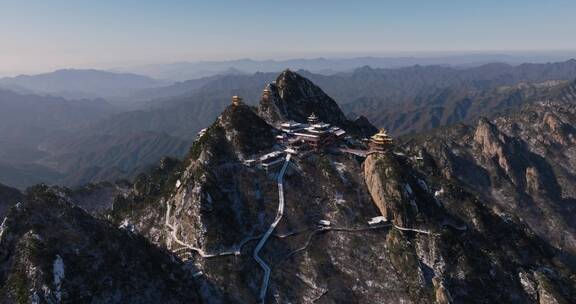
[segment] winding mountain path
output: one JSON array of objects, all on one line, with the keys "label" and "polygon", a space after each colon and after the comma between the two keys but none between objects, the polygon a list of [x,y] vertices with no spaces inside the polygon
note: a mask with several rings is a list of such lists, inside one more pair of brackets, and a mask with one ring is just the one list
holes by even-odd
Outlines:
[{"label": "winding mountain path", "polygon": [[291,257],[305,250],[312,244],[313,238],[321,232],[347,232],[351,233],[360,232],[364,232],[370,230],[385,228],[393,228],[397,229],[401,231],[408,231],[430,235],[435,235],[428,231],[417,229],[407,228],[396,225],[392,223],[384,223],[384,224],[372,226],[364,227],[353,228],[345,227],[320,227],[311,231],[304,245],[294,250],[289,253],[284,257],[274,266],[278,266],[287,260]]},{"label": "winding mountain path", "polygon": [[177,249],[173,252],[179,251],[185,248],[191,250],[195,252],[199,255],[204,258],[209,258],[222,256],[233,255],[240,255],[242,247],[247,243],[252,240],[258,239],[258,237],[248,237],[243,240],[237,245],[228,250],[223,250],[218,252],[212,253],[207,253],[200,248],[195,247],[181,240],[177,237],[178,225],[173,225],[169,223],[169,220],[171,208],[171,205],[168,201],[167,205],[165,226],[170,227],[170,235],[173,240],[178,244],[185,247]]},{"label": "winding mountain path", "polygon": [[261,303],[264,303],[269,282],[271,270],[269,266],[263,261],[259,255],[259,253],[274,230],[282,218],[284,211],[284,202],[283,181],[283,177],[288,166],[291,158],[291,154],[287,154],[284,164],[278,175],[277,180],[278,187],[279,193],[279,203],[277,212],[276,217],[266,232],[260,240],[257,245],[254,251],[253,256],[264,272],[264,276],[259,296]]},{"label": "winding mountain path", "polygon": [[429,231],[417,229],[409,228],[402,227],[395,224],[394,223],[393,227],[401,231],[409,231],[424,234],[430,235],[434,233],[429,232]]},{"label": "winding mountain path", "polygon": [[264,274],[259,295],[260,303],[264,304],[271,274],[271,267],[258,255],[265,245],[270,236],[281,238],[285,238],[297,235],[307,231],[311,231],[304,246],[295,250],[287,255],[282,261],[286,260],[290,257],[308,248],[314,237],[321,231],[359,232],[386,227],[392,227],[402,231],[409,231],[426,234],[432,234],[428,231],[402,227],[389,223],[381,225],[368,227],[349,228],[343,227],[322,227],[314,229],[308,228],[281,234],[272,234],[283,217],[285,205],[283,186],[283,178],[291,159],[291,154],[287,154],[283,166],[277,176],[277,182],[279,197],[279,202],[276,217],[264,234],[260,236],[249,236],[231,249],[213,253],[207,253],[200,249],[184,242],[177,237],[178,225],[172,225],[169,220],[172,205],[168,202],[167,205],[165,226],[170,229],[170,236],[175,242],[184,247],[175,250],[175,252],[188,249],[196,253],[203,258],[209,258],[230,255],[239,255],[243,246],[250,241],[260,239],[254,250],[253,257],[263,270]]}]

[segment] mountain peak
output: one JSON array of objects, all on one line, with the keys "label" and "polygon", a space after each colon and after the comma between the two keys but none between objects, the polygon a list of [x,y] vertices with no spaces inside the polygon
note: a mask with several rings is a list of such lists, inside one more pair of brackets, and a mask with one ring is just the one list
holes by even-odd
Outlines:
[{"label": "mountain peak", "polygon": [[343,112],[335,101],[311,81],[297,73],[287,69],[282,72],[277,78],[276,82],[267,86],[264,92],[266,97],[261,100],[258,111],[260,116],[264,118],[267,122],[273,125],[277,125],[282,122],[291,120],[304,123],[306,122],[308,117],[313,113],[322,121],[328,123],[341,127],[354,134],[367,136],[372,134],[363,134],[355,124],[347,119]]},{"label": "mountain peak", "polygon": [[297,73],[289,69],[284,69],[278,76],[276,80],[277,84],[289,82],[290,81],[304,80],[306,79]]},{"label": "mountain peak", "polygon": [[233,96],[232,103],[228,106],[211,126],[207,128],[193,145],[191,149],[191,158],[196,159],[202,158],[205,162],[208,158],[215,159],[224,160],[236,157],[241,159],[271,148],[275,143],[273,128],[268,123],[255,113],[251,107],[243,103],[239,96]]}]

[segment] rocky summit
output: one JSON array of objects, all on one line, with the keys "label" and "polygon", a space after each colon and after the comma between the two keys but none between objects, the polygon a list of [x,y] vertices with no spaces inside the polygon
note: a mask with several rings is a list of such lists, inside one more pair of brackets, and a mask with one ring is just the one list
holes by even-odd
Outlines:
[{"label": "rocky summit", "polygon": [[[258,107],[247,106],[237,95],[212,125],[201,131],[184,160],[165,158],[149,172],[138,176],[131,185],[113,186],[116,195],[110,207],[102,211],[103,202],[93,215],[74,205],[87,206],[84,196],[73,191],[39,186],[31,190],[8,214],[0,231],[0,294],[7,303],[443,303],[573,303],[576,298],[576,248],[574,227],[576,195],[576,138],[574,105],[567,98],[531,104],[515,114],[490,120],[482,118],[473,125],[457,125],[434,132],[392,139],[384,130],[377,131],[364,117],[349,121],[334,101],[308,79],[286,70],[273,83],[263,84],[263,93]],[[97,200],[99,186],[90,190],[90,200]]]},{"label": "rocky summit", "polygon": [[358,136],[369,136],[376,132],[376,128],[370,124],[366,118],[361,116],[354,121],[349,121],[344,114],[335,101],[331,98],[317,86],[309,80],[296,73],[289,70],[284,70],[275,81],[267,85],[263,93],[258,109],[258,114],[264,119],[272,125],[288,121],[306,122],[309,115],[314,114],[324,122],[339,126]]}]

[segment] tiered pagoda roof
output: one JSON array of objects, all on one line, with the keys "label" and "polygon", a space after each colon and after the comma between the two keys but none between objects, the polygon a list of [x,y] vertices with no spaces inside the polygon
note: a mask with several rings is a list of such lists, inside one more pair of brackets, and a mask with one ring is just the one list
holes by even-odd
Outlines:
[{"label": "tiered pagoda roof", "polygon": [[376,150],[383,150],[388,148],[392,146],[393,144],[393,140],[391,136],[389,136],[385,129],[381,128],[378,133],[374,134],[370,139],[370,145],[371,149]]},{"label": "tiered pagoda roof", "polygon": [[242,104],[242,98],[239,96],[235,95],[233,96],[232,97],[232,103],[234,106],[238,106],[238,105]]},{"label": "tiered pagoda roof", "polygon": [[312,113],[308,118],[309,119],[307,119],[310,125],[316,124],[319,123],[319,118],[314,114],[316,113]]},{"label": "tiered pagoda roof", "polygon": [[267,101],[269,100],[271,92],[269,88],[267,87],[269,86],[266,86],[263,91],[262,94],[262,100]]}]

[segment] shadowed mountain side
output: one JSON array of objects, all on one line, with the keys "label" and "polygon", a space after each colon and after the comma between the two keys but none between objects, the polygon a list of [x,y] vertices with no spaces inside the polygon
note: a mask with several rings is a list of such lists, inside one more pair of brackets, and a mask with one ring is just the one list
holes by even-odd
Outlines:
[{"label": "shadowed mountain side", "polygon": [[6,211],[11,207],[17,203],[22,201],[23,197],[22,193],[19,190],[0,184],[0,218],[3,219],[6,214]]},{"label": "shadowed mountain side", "polygon": [[56,188],[48,189],[42,185],[29,189],[23,202],[11,209],[2,225],[0,236],[0,296],[4,303],[49,303],[53,302],[72,303],[201,303],[199,294],[200,286],[196,284],[189,270],[183,269],[179,263],[166,251],[154,246],[142,237],[129,231],[129,227],[119,229],[104,221],[94,218],[79,208],[74,206],[62,191]]}]

